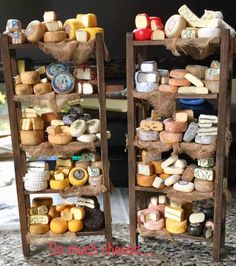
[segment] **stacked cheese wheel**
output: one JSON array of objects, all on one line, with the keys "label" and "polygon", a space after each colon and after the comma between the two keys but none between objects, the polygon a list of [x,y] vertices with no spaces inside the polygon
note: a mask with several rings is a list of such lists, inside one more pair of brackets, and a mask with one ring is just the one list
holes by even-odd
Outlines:
[{"label": "stacked cheese wheel", "polygon": [[9,19],[7,22],[6,27],[6,31],[3,33],[7,34],[10,37],[12,44],[21,44],[26,42],[26,37],[25,32],[22,28],[21,22],[17,19]]},{"label": "stacked cheese wheel", "polygon": [[137,40],[141,41],[148,40],[163,40],[165,37],[164,27],[160,18],[158,17],[151,17],[145,13],[141,13],[143,14],[137,14],[135,18],[135,23],[136,29],[133,31],[134,35],[134,39]]}]

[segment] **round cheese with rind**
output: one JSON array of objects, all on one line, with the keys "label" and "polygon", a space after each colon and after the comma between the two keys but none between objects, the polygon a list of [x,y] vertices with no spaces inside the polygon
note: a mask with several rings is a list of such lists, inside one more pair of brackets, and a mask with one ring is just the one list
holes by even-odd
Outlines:
[{"label": "round cheese with rind", "polygon": [[38,72],[36,71],[25,71],[20,73],[20,78],[22,83],[25,84],[31,85],[36,84],[40,81],[40,76]]},{"label": "round cheese with rind", "polygon": [[194,184],[192,182],[182,181],[178,181],[178,182],[174,184],[173,188],[178,191],[185,192],[187,192],[188,193],[193,191],[194,189]]},{"label": "round cheese with rind", "polygon": [[219,38],[221,35],[221,29],[219,28],[200,28],[198,31],[198,38]]},{"label": "round cheese with rind", "polygon": [[35,21],[30,22],[27,27],[25,31],[25,33],[26,37],[29,42],[35,43],[39,42],[42,38],[44,34],[45,30],[45,28],[43,24],[39,21],[37,20],[33,20]]},{"label": "round cheese with rind", "polygon": [[45,32],[43,37],[44,43],[57,43],[62,41],[66,39],[67,36],[65,31],[55,31],[53,32]]},{"label": "round cheese with rind", "polygon": [[48,93],[52,91],[51,83],[47,82],[45,83],[40,83],[36,84],[33,86],[34,94],[37,95],[43,95]]},{"label": "round cheese with rind", "polygon": [[175,133],[169,132],[165,130],[161,132],[160,133],[160,138],[161,142],[167,144],[171,144],[178,143],[182,141],[182,133]]},{"label": "round cheese with rind", "polygon": [[147,176],[143,175],[137,174],[137,184],[140,186],[147,187],[151,187],[153,183],[156,176],[156,175]]},{"label": "round cheese with rind", "polygon": [[73,137],[77,137],[77,138],[84,134],[85,130],[86,132],[87,126],[87,125],[85,121],[81,119],[79,119],[75,121],[71,124],[70,129],[70,133]]},{"label": "round cheese with rind", "polygon": [[171,118],[168,118],[164,120],[163,123],[165,126],[165,130],[172,133],[178,133],[185,132],[187,127],[187,123],[186,122],[176,121]]},{"label": "round cheese with rind", "polygon": [[166,221],[166,227],[167,231],[173,234],[182,234],[186,232],[187,228],[187,220],[185,220],[181,222],[180,222],[167,218]]},{"label": "round cheese with rind", "polygon": [[15,87],[15,91],[16,95],[26,95],[33,94],[33,89],[32,85],[26,84],[16,84]]},{"label": "round cheese with rind", "polygon": [[30,180],[28,180],[24,182],[24,186],[27,191],[35,192],[37,191],[41,191],[46,189],[48,185],[48,182],[47,181],[39,182],[33,182]]},{"label": "round cheese with rind", "polygon": [[55,92],[59,94],[65,94],[69,93],[74,89],[75,81],[74,77],[68,72],[64,71],[65,72],[60,72],[53,77],[52,82],[52,86]]},{"label": "round cheese with rind", "polygon": [[65,180],[57,180],[51,179],[49,183],[51,189],[56,190],[63,190],[68,187],[69,187],[70,183],[68,178],[63,179]]},{"label": "round cheese with rind", "polygon": [[200,79],[204,79],[205,77],[205,72],[207,68],[208,70],[208,67],[199,65],[187,65],[186,68],[186,70],[192,74],[193,75]]},{"label": "round cheese with rind", "polygon": [[170,77],[173,78],[177,79],[181,79],[185,78],[185,75],[189,73],[188,70],[184,69],[174,69],[170,71]]},{"label": "round cheese with rind", "polygon": [[178,156],[177,155],[173,155],[171,156],[163,162],[161,164],[162,169],[163,169],[171,165],[176,161],[178,160]]},{"label": "round cheese with rind", "polygon": [[216,136],[204,135],[206,136],[200,136],[196,135],[195,140],[196,143],[201,144],[207,145],[214,144],[216,141]]},{"label": "round cheese with rind", "polygon": [[181,16],[176,14],[176,15],[171,16],[167,21],[165,25],[165,33],[168,38],[176,37],[180,37],[181,35],[182,30],[184,30],[185,29],[187,25],[186,24],[186,20]]},{"label": "round cheese with rind", "polygon": [[182,174],[184,170],[183,168],[179,168],[174,166],[170,166],[165,168],[164,169],[164,173],[167,174],[173,175],[177,174],[175,175],[180,175]]},{"label": "round cheese with rind", "polygon": [[94,119],[87,121],[87,132],[90,134],[95,134],[99,132],[100,132],[101,127],[101,123],[99,119]]},{"label": "round cheese with rind", "polygon": [[198,131],[198,123],[192,122],[191,122],[188,127],[184,135],[183,139],[184,141],[189,143],[190,142],[194,139]]},{"label": "round cheese with rind", "polygon": [[51,81],[55,75],[56,76],[58,73],[63,72],[68,72],[69,69],[67,64],[58,63],[54,63],[54,62],[50,64],[46,67],[46,72],[47,76]]},{"label": "round cheese with rind", "polygon": [[207,193],[207,192],[211,192],[215,189],[214,188],[215,185],[213,181],[209,181],[196,178],[194,180],[194,185],[196,190],[200,192]]},{"label": "round cheese with rind", "polygon": [[170,186],[176,183],[180,179],[180,175],[176,174],[169,176],[166,180],[165,178],[165,182],[164,182],[166,186]]},{"label": "round cheese with rind", "polygon": [[85,142],[86,143],[94,142],[98,139],[97,138],[95,134],[85,134],[81,135],[81,136],[77,138],[77,141]]},{"label": "round cheese with rind", "polygon": [[82,168],[76,167],[72,168],[72,169],[69,174],[69,182],[74,186],[82,186],[86,184],[88,180],[88,174],[86,170]]}]

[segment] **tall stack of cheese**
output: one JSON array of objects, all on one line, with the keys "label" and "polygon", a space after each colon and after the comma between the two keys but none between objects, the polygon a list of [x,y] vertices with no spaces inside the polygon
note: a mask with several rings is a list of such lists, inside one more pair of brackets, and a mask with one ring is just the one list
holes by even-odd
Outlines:
[{"label": "tall stack of cheese", "polygon": [[96,33],[100,33],[104,34],[104,32],[103,28],[97,27],[97,19],[95,14],[87,13],[89,14],[79,14],[74,18],[66,20],[64,24],[65,30],[71,40],[76,40],[79,42],[86,42],[96,36]]},{"label": "tall stack of cheese", "polygon": [[16,19],[10,19],[7,21],[6,30],[7,31],[3,32],[9,36],[10,36],[12,44],[21,44],[25,42],[26,40],[26,38],[24,30],[22,30],[22,26],[20,21]]}]

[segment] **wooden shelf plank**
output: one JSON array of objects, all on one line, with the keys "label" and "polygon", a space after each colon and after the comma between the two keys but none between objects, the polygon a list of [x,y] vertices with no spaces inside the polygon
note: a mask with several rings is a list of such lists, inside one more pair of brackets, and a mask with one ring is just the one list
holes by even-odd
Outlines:
[{"label": "wooden shelf plank", "polygon": [[142,187],[137,185],[133,188],[137,191],[145,192],[156,193],[161,193],[159,194],[163,193],[166,194],[168,192],[168,188],[159,189],[154,187]]},{"label": "wooden shelf plank", "polygon": [[44,190],[32,192],[27,190],[24,191],[26,192],[23,192],[27,195],[34,194],[48,194],[59,193],[59,191],[57,190],[49,189],[49,188]]},{"label": "wooden shelf plank", "polygon": [[37,48],[39,47],[38,43],[26,43],[22,44],[9,44],[9,48],[10,50],[25,49]]}]

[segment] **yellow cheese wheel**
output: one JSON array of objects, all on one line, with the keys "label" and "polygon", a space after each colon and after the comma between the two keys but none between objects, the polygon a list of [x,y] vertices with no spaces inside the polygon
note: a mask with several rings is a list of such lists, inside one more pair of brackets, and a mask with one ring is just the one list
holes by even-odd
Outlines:
[{"label": "yellow cheese wheel", "polygon": [[41,95],[46,94],[52,91],[51,83],[47,82],[43,83],[39,83],[34,85],[33,89],[35,94],[37,95]]},{"label": "yellow cheese wheel", "polygon": [[42,130],[29,130],[23,131],[25,130],[20,130],[20,134],[21,144],[26,145],[33,146],[38,145],[44,141],[44,131]]},{"label": "yellow cheese wheel", "polygon": [[24,71],[26,72],[22,72],[20,75],[21,82],[24,84],[32,85],[38,83],[40,80],[40,74],[36,71]]},{"label": "yellow cheese wheel", "polygon": [[67,203],[65,204],[60,204],[56,205],[56,211],[59,212],[60,212],[67,208],[71,208],[70,209],[76,206],[77,205],[70,203],[72,204]]},{"label": "yellow cheese wheel", "polygon": [[29,226],[29,232],[33,234],[43,234],[47,233],[50,229],[50,228],[49,224],[32,224],[30,225]]},{"label": "yellow cheese wheel", "polygon": [[97,33],[102,33],[104,36],[104,32],[103,28],[95,27],[91,27],[89,28],[90,27],[84,29],[89,33],[89,39],[95,38]]},{"label": "yellow cheese wheel", "polygon": [[163,168],[161,167],[161,163],[164,161],[161,160],[157,160],[159,161],[152,161],[152,163],[154,167],[154,173],[160,175],[158,174],[163,174],[164,172]]},{"label": "yellow cheese wheel", "polygon": [[70,183],[74,186],[82,186],[86,184],[88,180],[88,174],[86,170],[82,168],[78,167],[74,167],[70,172],[69,175],[69,179]]},{"label": "yellow cheese wheel", "polygon": [[50,223],[50,228],[51,232],[57,234],[61,234],[67,231],[68,226],[67,221],[66,222],[63,218],[59,217],[56,217],[58,218],[53,218]]},{"label": "yellow cheese wheel", "polygon": [[16,95],[26,95],[33,94],[33,87],[31,85],[27,84],[17,84],[15,87],[15,91]]},{"label": "yellow cheese wheel", "polygon": [[33,197],[32,203],[32,207],[36,207],[44,205],[50,208],[51,207],[53,203],[53,199],[50,197],[35,197],[34,199]]},{"label": "yellow cheese wheel", "polygon": [[73,215],[71,211],[71,208],[65,208],[63,211],[62,209],[61,216],[64,220],[68,222],[72,220],[73,219]]},{"label": "yellow cheese wheel", "polygon": [[49,183],[50,184],[50,188],[54,190],[62,190],[66,188],[70,185],[69,179],[67,178],[63,179],[65,180],[55,180],[51,179]]},{"label": "yellow cheese wheel", "polygon": [[48,141],[52,144],[61,145],[65,145],[71,142],[72,140],[72,136],[68,134],[61,133],[61,134],[52,135],[48,135]]},{"label": "yellow cheese wheel", "polygon": [[68,33],[69,39],[74,40],[76,39],[76,30],[81,29],[85,28],[84,27],[84,26],[81,21],[80,21],[77,19],[69,19],[64,22],[65,33],[66,31],[67,35]]},{"label": "yellow cheese wheel", "polygon": [[74,233],[82,230],[83,228],[83,221],[81,220],[74,220],[76,219],[69,221],[68,224],[68,229],[70,232],[74,232]]},{"label": "yellow cheese wheel", "polygon": [[85,216],[85,209],[82,207],[74,207],[70,209],[72,210],[71,211],[73,215],[75,220],[83,220]]},{"label": "yellow cheese wheel", "polygon": [[175,234],[182,234],[186,232],[187,228],[187,220],[181,221],[183,222],[178,222],[174,220],[167,218],[166,221],[166,228],[168,232]]},{"label": "yellow cheese wheel", "polygon": [[45,32],[44,35],[44,42],[47,43],[57,43],[62,41],[67,38],[66,33],[65,31],[57,31],[55,32]]},{"label": "yellow cheese wheel", "polygon": [[147,176],[139,174],[137,176],[137,184],[140,186],[147,187],[151,187],[156,176],[156,175]]}]

